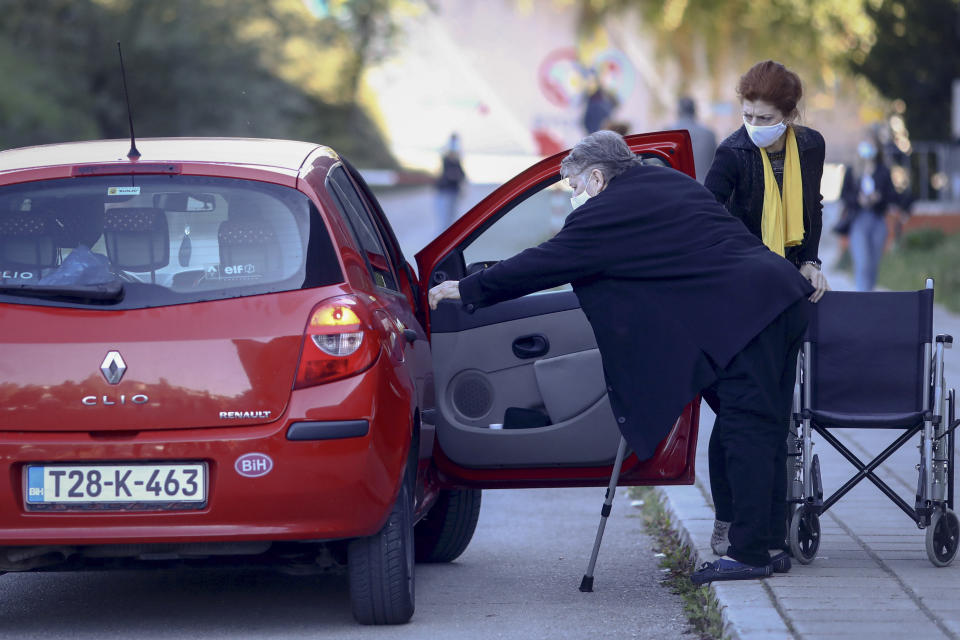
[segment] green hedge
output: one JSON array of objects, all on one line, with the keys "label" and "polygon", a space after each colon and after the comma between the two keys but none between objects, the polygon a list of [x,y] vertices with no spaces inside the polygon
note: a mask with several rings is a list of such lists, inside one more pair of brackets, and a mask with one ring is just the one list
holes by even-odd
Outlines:
[{"label": "green hedge", "polygon": [[954,312],[960,312],[960,233],[948,235],[937,229],[920,229],[903,235],[894,249],[886,254],[881,262],[878,278],[879,285],[892,290],[915,290],[923,287],[926,278],[935,278],[936,300]]}]

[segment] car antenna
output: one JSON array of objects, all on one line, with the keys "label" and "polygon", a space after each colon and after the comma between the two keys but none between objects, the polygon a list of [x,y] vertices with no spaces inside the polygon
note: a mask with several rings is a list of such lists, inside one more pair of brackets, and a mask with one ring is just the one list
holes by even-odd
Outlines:
[{"label": "car antenna", "polygon": [[141,155],[136,146],[135,141],[132,113],[129,100],[124,66],[123,64],[122,51],[120,41],[117,41],[118,52],[120,61],[121,73],[128,115],[129,126],[130,130],[131,146],[127,156],[129,160],[137,160]]}]

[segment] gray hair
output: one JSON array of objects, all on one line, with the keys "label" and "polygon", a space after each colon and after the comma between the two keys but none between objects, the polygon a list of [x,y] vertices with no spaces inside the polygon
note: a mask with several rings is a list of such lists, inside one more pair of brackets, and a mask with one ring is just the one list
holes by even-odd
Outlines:
[{"label": "gray hair", "polygon": [[561,162],[561,177],[567,177],[577,175],[589,169],[599,169],[607,182],[632,167],[637,165],[641,162],[630,149],[620,134],[607,130],[600,130],[585,137],[572,148],[570,152]]}]

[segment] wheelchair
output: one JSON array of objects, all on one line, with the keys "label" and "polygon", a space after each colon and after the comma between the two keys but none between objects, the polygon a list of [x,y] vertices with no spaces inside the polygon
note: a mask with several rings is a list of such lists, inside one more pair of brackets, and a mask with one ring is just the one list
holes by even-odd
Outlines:
[{"label": "wheelchair", "polygon": [[[869,480],[922,529],[926,529],[926,552],[933,566],[948,566],[956,556],[960,534],[960,523],[954,510],[954,432],[959,421],[955,416],[955,389],[947,389],[944,377],[944,351],[952,347],[952,335],[933,335],[933,280],[928,280],[924,290],[903,292],[828,292],[812,308],[810,322],[798,360],[798,375],[787,445],[788,543],[794,558],[804,565],[813,561],[820,545],[820,516],[862,480]],[[911,506],[874,472],[881,464],[914,437],[920,433],[918,476],[915,503]],[[854,466],[858,472],[831,495],[824,498],[819,458],[811,452],[815,432]],[[839,440],[832,429],[886,429],[899,434],[891,444],[871,460],[864,462]]]}]

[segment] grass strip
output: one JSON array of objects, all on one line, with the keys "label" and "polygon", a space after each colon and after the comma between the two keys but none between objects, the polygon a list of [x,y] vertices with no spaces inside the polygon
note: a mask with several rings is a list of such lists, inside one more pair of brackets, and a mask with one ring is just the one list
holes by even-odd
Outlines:
[{"label": "grass strip", "polygon": [[[914,291],[924,288],[926,277],[935,279],[936,301],[953,312],[960,312],[960,233],[946,234],[936,229],[918,229],[904,234],[881,259],[878,275],[878,285],[894,291]],[[852,273],[852,263],[848,250],[842,254],[833,268]]]},{"label": "grass strip", "polygon": [[901,237],[894,250],[888,252],[881,260],[878,281],[883,286],[893,290],[916,290],[924,287],[925,279],[929,277],[935,280],[936,300],[954,313],[960,311],[960,234],[952,234],[948,235],[937,229],[919,229],[908,233]]},{"label": "grass strip", "polygon": [[673,527],[670,516],[655,489],[651,487],[632,487],[630,491],[632,498],[643,501],[642,516],[645,531],[654,541],[656,551],[661,554],[659,566],[666,570],[662,582],[671,592],[682,597],[684,612],[698,640],[725,640],[723,619],[716,599],[708,585],[696,586],[691,583],[689,578],[695,568],[695,559],[688,548],[680,540]]}]

